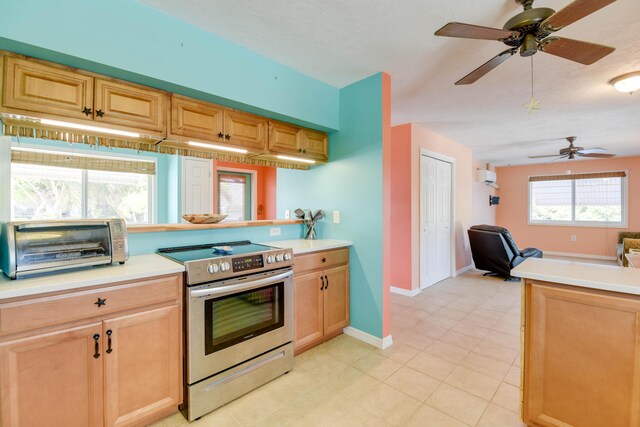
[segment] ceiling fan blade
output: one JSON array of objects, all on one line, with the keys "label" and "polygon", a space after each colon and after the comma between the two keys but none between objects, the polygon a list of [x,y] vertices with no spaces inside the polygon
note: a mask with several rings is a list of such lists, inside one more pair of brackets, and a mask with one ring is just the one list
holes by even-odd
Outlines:
[{"label": "ceiling fan blade", "polygon": [[577,155],[581,157],[601,158],[608,158],[617,156],[615,154],[607,153],[591,153],[577,152]]},{"label": "ceiling fan blade", "polygon": [[613,52],[615,48],[597,44],[565,38],[553,37],[549,37],[541,42],[540,50],[547,53],[586,65],[592,64]]},{"label": "ceiling fan blade", "polygon": [[554,159],[553,159],[544,163],[545,164],[553,162],[564,159],[568,159],[571,157],[568,155],[564,155]]},{"label": "ceiling fan blade", "polygon": [[434,33],[437,36],[455,37],[473,39],[494,40],[499,41],[511,38],[516,38],[519,36],[519,32],[493,28],[455,22],[451,22],[441,28]]},{"label": "ceiling fan blade", "polygon": [[593,147],[595,148],[591,148],[578,150],[578,153],[581,154],[602,153],[607,153],[607,150],[599,147]]},{"label": "ceiling fan blade", "polygon": [[528,158],[532,159],[541,158],[556,157],[560,155],[558,154],[552,154],[550,155],[544,155],[528,156]]},{"label": "ceiling fan blade", "polygon": [[505,61],[517,52],[517,48],[513,48],[504,51],[493,58],[470,73],[455,83],[455,85],[464,85],[473,83],[482,77],[490,71]]},{"label": "ceiling fan blade", "polygon": [[556,31],[573,23],[583,18],[616,1],[617,0],[576,0],[565,7],[542,22],[541,27]]}]

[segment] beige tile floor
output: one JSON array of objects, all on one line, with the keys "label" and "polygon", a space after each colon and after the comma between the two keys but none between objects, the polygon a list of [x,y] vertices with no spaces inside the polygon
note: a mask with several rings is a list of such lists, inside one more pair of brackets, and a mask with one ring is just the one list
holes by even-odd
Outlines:
[{"label": "beige tile floor", "polygon": [[[519,350],[520,284],[482,276],[479,271],[472,271],[432,286],[413,298],[392,294],[391,299],[393,345],[385,350],[380,350],[345,335],[340,336],[297,357],[294,371],[277,379],[191,424],[215,427],[235,426],[433,426],[523,426],[518,417],[519,405],[520,358]],[[182,415],[177,413],[157,423],[154,427],[172,427],[187,424]]]}]

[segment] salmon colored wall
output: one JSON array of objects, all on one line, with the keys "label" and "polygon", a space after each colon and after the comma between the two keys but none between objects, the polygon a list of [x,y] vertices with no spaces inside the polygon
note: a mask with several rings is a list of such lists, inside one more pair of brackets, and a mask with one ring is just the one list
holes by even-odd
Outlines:
[{"label": "salmon colored wall", "polygon": [[272,167],[233,163],[213,160],[213,196],[214,213],[218,211],[217,200],[217,174],[218,168],[234,168],[248,170],[257,172],[257,180],[256,195],[258,207],[257,220],[272,219],[276,219],[276,168]]},{"label": "salmon colored wall", "polygon": [[407,124],[392,127],[393,152],[391,156],[392,162],[391,192],[392,224],[391,284],[395,287],[411,290],[419,287],[420,253],[420,206],[420,151],[424,149],[455,159],[455,216],[454,220],[455,238],[456,270],[468,267],[472,262],[466,230],[472,225],[479,223],[495,224],[495,212],[488,204],[488,199],[484,205],[481,199],[493,193],[489,186],[475,182],[475,169],[481,166],[480,162],[474,159],[470,148],[415,124]]},{"label": "salmon colored wall", "polygon": [[[498,193],[501,202],[497,208],[497,225],[508,228],[519,246],[524,247],[534,247],[546,251],[595,256],[616,257],[617,232],[623,229],[598,227],[528,225],[528,177],[534,175],[563,174],[570,169],[573,173],[624,170],[628,171],[628,196],[629,200],[628,221],[628,231],[640,231],[640,199],[638,191],[640,187],[640,156],[606,159],[573,161],[536,165],[527,165],[497,168],[497,181],[501,187]],[[576,235],[576,241],[571,240],[572,235]]]},{"label": "salmon colored wall", "polygon": [[383,169],[383,296],[382,301],[383,305],[382,309],[383,321],[383,338],[390,336],[391,332],[390,287],[391,279],[391,258],[392,248],[391,244],[392,220],[391,190],[392,186],[391,180],[392,170],[391,155],[392,151],[391,120],[391,78],[387,73],[382,73],[382,147],[383,153],[382,157]]}]

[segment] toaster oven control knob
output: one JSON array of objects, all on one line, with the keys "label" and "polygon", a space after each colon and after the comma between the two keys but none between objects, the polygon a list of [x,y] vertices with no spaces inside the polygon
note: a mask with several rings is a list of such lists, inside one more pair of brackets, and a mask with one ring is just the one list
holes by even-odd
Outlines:
[{"label": "toaster oven control knob", "polygon": [[289,253],[285,253],[284,256],[284,260],[287,261],[291,260],[292,259],[292,255]]},{"label": "toaster oven control knob", "polygon": [[273,255],[269,255],[268,257],[267,255],[267,263],[270,264],[274,262],[275,260],[274,256]]},{"label": "toaster oven control knob", "polygon": [[224,272],[224,271],[228,271],[230,268],[230,264],[228,262],[224,262],[220,264],[220,270]]},{"label": "toaster oven control knob", "polygon": [[210,264],[208,267],[208,271],[210,274],[214,274],[218,272],[219,271],[219,267],[218,264]]},{"label": "toaster oven control knob", "polygon": [[276,261],[278,262],[282,262],[284,259],[283,254],[277,254],[276,257]]}]

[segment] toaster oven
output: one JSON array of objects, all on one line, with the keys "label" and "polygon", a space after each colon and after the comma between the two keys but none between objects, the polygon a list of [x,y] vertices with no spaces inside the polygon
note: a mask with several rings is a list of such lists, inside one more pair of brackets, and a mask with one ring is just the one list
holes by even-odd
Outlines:
[{"label": "toaster oven", "polygon": [[99,220],[69,220],[19,221],[2,223],[0,229],[0,267],[4,273],[12,279],[24,277],[30,275],[112,263],[116,262],[123,263],[128,259],[128,250],[126,225],[123,219],[101,219]]}]

